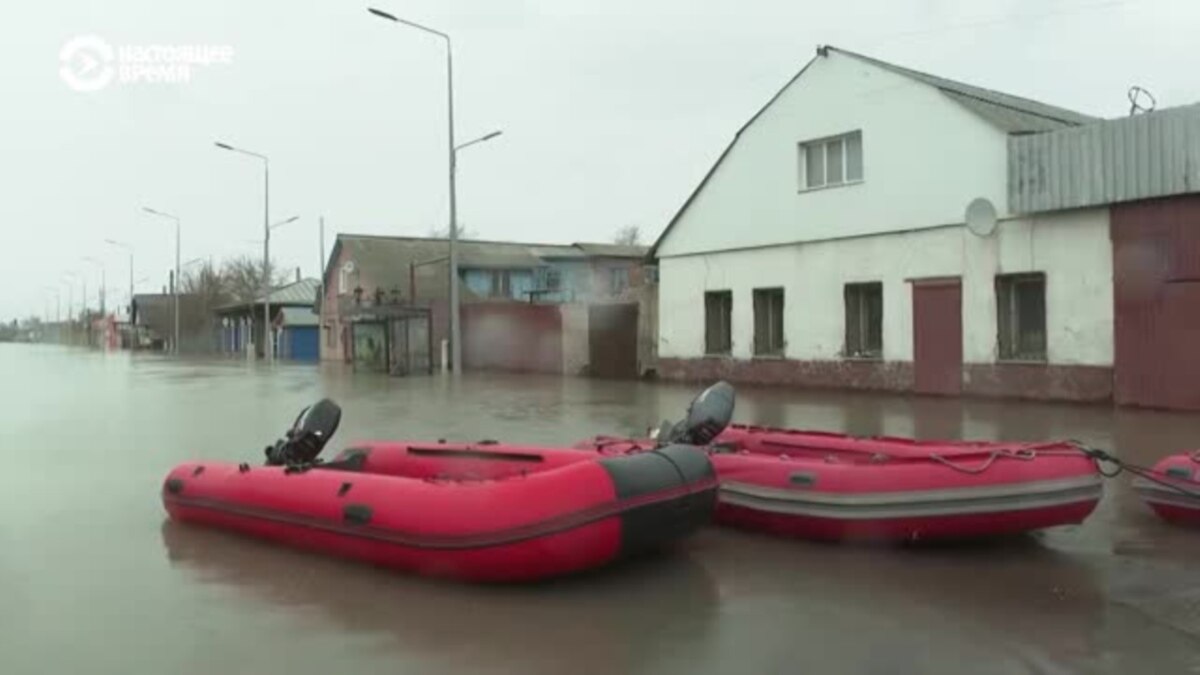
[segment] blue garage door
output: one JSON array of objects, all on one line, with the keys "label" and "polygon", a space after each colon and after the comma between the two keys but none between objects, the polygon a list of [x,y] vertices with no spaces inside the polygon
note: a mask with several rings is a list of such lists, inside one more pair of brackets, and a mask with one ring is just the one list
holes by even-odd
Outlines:
[{"label": "blue garage door", "polygon": [[285,358],[302,361],[310,361],[314,362],[319,360],[319,339],[318,326],[299,326],[283,329],[286,334],[283,344],[287,350]]}]

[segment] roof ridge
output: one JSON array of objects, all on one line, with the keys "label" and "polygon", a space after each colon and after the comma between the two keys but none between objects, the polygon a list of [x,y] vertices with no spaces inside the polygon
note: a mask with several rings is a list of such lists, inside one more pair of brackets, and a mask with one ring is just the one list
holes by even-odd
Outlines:
[{"label": "roof ridge", "polygon": [[[338,233],[337,238],[372,239],[382,240],[401,241],[449,242],[449,237],[435,237],[400,235],[385,235],[342,233]],[[552,243],[494,240],[467,238],[459,238],[458,243],[498,244],[518,246],[543,247],[556,247],[569,248],[574,247],[575,243]]]}]

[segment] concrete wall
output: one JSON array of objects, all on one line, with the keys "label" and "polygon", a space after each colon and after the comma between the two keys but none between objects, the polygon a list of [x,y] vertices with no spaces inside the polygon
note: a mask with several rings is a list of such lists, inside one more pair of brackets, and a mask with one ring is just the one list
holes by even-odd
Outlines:
[{"label": "concrete wall", "polygon": [[1107,209],[1095,209],[1001,222],[993,236],[981,239],[958,226],[903,233],[660,259],[659,357],[665,359],[697,359],[704,355],[704,291],[732,290],[732,359],[751,360],[753,344],[753,288],[776,287],[785,288],[785,358],[803,361],[841,361],[844,339],[844,284],[875,280],[883,283],[883,362],[910,362],[913,357],[912,296],[910,278],[962,276],[964,361],[967,365],[996,363],[997,329],[994,277],[998,274],[1039,271],[1046,273],[1047,363],[1054,365],[1111,367],[1113,360],[1112,258]]},{"label": "concrete wall", "polygon": [[563,304],[558,306],[562,317],[562,373],[568,375],[577,375],[586,374],[589,363],[589,315],[588,304]]},{"label": "concrete wall", "polygon": [[638,376],[644,376],[652,372],[656,372],[658,363],[659,323],[658,315],[659,295],[657,283],[650,283],[639,288],[638,353]]},{"label": "concrete wall", "polygon": [[338,248],[339,254],[330,267],[329,275],[325,282],[324,294],[320,308],[320,359],[325,360],[342,360],[347,352],[344,343],[350,337],[343,334],[343,324],[340,320],[338,312],[338,295],[352,291],[353,287],[343,290],[340,286],[341,276],[340,272],[342,265],[349,260],[346,248]]},{"label": "concrete wall", "polygon": [[463,358],[464,370],[498,370],[518,372],[561,373],[563,366],[562,316],[557,305],[540,305],[516,302],[466,304],[462,306]]},{"label": "concrete wall", "polygon": [[[934,88],[833,51],[826,57],[817,58],[742,135],[657,249],[662,257],[718,250],[854,236],[961,222],[966,205],[974,198],[984,196],[1003,209],[1007,187],[1007,136]],[[862,183],[808,191],[801,190],[798,143],[857,130],[862,131],[864,175]]]}]

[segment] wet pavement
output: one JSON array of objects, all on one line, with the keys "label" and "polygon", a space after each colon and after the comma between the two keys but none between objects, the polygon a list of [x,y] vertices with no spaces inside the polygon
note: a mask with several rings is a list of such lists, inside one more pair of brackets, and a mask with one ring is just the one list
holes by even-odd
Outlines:
[{"label": "wet pavement", "polygon": [[[338,365],[258,367],[239,361],[179,362],[156,356],[107,355],[45,346],[0,345],[0,446],[4,453],[0,510],[0,673],[132,674],[540,673],[1200,673],[1200,533],[1163,525],[1137,502],[1124,475],[1111,483],[1099,510],[1083,525],[989,544],[900,548],[826,545],[711,528],[671,553],[594,574],[532,586],[469,586],[417,578],[166,522],[158,495],[162,476],[176,461],[196,457],[256,461],[302,406],[326,394],[344,406],[343,424],[327,455],[353,438],[399,438],[568,442],[597,433],[631,433],[681,413],[697,386],[497,375],[400,379],[349,373]],[[1009,402],[946,400],[740,387],[737,420],[856,433],[991,439],[1077,438],[1143,464],[1181,448],[1200,447],[1200,415]]]}]

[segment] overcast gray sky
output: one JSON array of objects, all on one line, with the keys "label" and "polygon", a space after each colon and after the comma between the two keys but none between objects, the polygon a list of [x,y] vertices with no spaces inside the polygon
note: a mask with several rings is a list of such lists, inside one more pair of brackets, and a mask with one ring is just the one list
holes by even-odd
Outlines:
[{"label": "overcast gray sky", "polygon": [[[832,44],[925,71],[1111,118],[1127,113],[1126,88],[1136,82],[1154,93],[1161,107],[1200,101],[1194,34],[1200,8],[1193,0],[842,0],[441,0],[207,0],[20,3],[0,28],[2,152],[0,318],[41,314],[56,287],[67,297],[64,273],[86,274],[93,305],[100,272],[82,258],[99,256],[107,269],[111,300],[124,301],[129,278],[125,254],[103,240],[120,239],[134,246],[139,293],[163,287],[174,258],[171,224],[138,212],[144,204],[183,218],[183,259],[261,254],[262,189],[259,163],[212,147],[218,138],[271,156],[273,220],[302,215],[302,220],[274,231],[273,258],[314,277],[318,272],[317,216],[327,218],[327,251],[336,232],[423,236],[447,220],[444,53],[436,38],[373,17],[364,10],[368,3],[453,34],[459,141],[500,128],[504,136],[463,152],[460,161],[460,220],[480,238],[559,242],[608,240],[622,225],[640,225],[647,240],[655,238],[741,124],[811,57],[817,44]],[[187,84],[114,84],[90,94],[71,90],[59,75],[59,52],[67,40],[93,34],[111,45],[229,45],[233,63],[196,69]]]}]

